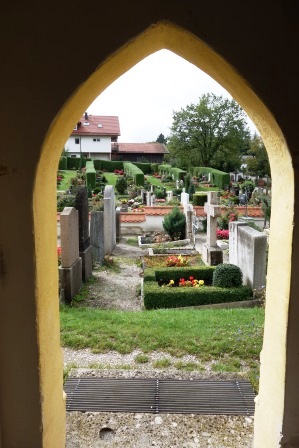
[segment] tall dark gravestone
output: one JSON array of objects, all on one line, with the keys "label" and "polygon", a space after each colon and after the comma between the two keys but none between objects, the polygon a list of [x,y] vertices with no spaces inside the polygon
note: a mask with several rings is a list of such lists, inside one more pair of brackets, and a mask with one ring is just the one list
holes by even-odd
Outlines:
[{"label": "tall dark gravestone", "polygon": [[93,262],[102,264],[104,257],[104,215],[103,211],[91,211],[90,232],[90,239],[92,248]]},{"label": "tall dark gravestone", "polygon": [[92,247],[90,243],[89,218],[89,214],[88,195],[86,186],[79,186],[76,192],[75,207],[78,211],[79,215],[79,253],[82,260],[82,277],[84,283],[91,277],[92,273]]}]

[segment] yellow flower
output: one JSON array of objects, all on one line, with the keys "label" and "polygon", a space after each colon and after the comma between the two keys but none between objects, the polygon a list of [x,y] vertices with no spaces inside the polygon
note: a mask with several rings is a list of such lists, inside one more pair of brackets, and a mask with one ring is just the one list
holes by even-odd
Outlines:
[{"label": "yellow flower", "polygon": [[199,285],[204,285],[204,280],[200,280],[199,283]]},{"label": "yellow flower", "polygon": [[169,283],[171,285],[175,284],[174,283],[174,280],[170,280]]}]

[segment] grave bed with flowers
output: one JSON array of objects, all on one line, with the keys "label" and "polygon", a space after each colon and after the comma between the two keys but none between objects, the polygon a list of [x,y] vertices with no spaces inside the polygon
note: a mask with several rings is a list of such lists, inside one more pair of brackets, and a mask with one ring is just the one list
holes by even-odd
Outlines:
[{"label": "grave bed with flowers", "polygon": [[211,304],[234,302],[252,299],[252,291],[250,287],[241,285],[228,287],[213,286],[214,271],[218,267],[212,266],[194,266],[178,265],[176,266],[170,266],[157,269],[147,268],[144,271],[144,280],[143,287],[144,305],[145,309],[172,308],[190,307]]}]

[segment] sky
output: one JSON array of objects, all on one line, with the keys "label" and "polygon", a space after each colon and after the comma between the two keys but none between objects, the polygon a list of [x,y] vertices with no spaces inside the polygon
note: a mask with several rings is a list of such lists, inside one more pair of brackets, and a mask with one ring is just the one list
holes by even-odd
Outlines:
[{"label": "sky", "polygon": [[[168,50],[160,50],[144,59],[112,83],[88,108],[89,113],[95,115],[115,115],[119,117],[121,136],[117,139],[121,143],[143,143],[155,141],[161,133],[167,138],[170,134],[170,128],[173,120],[173,113],[185,109],[188,104],[197,104],[202,94],[212,92],[216,95],[231,99],[231,95],[208,75],[189,62]],[[248,117],[248,124],[251,132],[257,131],[250,119]]]}]

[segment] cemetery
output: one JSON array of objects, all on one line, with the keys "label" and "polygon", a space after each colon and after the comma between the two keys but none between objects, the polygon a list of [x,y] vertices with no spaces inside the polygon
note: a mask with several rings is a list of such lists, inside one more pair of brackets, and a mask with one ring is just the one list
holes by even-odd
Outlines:
[{"label": "cemetery", "polygon": [[[142,296],[144,303],[144,309],[193,307],[202,305],[252,300],[256,289],[265,288],[266,278],[266,257],[267,237],[247,216],[242,221],[240,212],[232,205],[227,206],[221,205],[221,197],[231,195],[210,189],[204,193],[200,193],[195,203],[202,203],[194,207],[184,186],[174,205],[169,205],[173,200],[173,191],[167,191],[168,207],[153,204],[153,194],[158,191],[151,184],[149,191],[135,187],[141,199],[142,209],[138,216],[145,215],[146,207],[165,210],[157,227],[160,231],[153,230],[138,236],[138,246],[142,249],[147,249],[150,257],[169,255],[179,257],[197,253],[201,256],[198,266],[187,266],[165,267],[157,269],[148,268],[144,262],[144,278],[142,284]],[[135,203],[135,199],[122,200],[119,206],[115,186],[105,181],[102,186],[102,207],[94,206],[96,193],[96,173],[89,164],[86,177],[80,172],[72,183],[74,196],[73,207],[66,206],[60,213],[60,253],[59,260],[60,300],[69,305],[84,283],[88,281],[92,274],[93,266],[102,264],[105,257],[110,255],[124,232],[122,217],[129,213],[127,202]],[[225,278],[229,278],[229,267],[237,266],[241,273],[238,282],[214,283],[214,273],[216,267],[223,264],[223,250],[229,250],[229,258],[226,263],[227,271],[222,274]],[[130,164],[124,164],[124,172],[134,173],[135,179],[139,176],[139,184],[142,176],[140,168],[136,169]],[[200,247],[196,247],[196,234],[200,231],[206,231],[206,240]],[[179,170],[171,173],[175,177],[176,187],[184,178],[185,172]],[[160,177],[171,172],[166,166],[159,166]],[[117,169],[116,177],[123,179],[123,172]],[[89,181],[93,183],[94,190],[89,194]],[[198,207],[203,209],[203,214],[198,216]],[[186,285],[195,287],[181,289]],[[121,190],[122,198],[126,190]],[[73,196],[69,191],[67,197]]]}]

